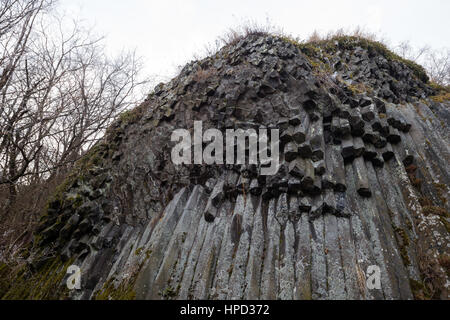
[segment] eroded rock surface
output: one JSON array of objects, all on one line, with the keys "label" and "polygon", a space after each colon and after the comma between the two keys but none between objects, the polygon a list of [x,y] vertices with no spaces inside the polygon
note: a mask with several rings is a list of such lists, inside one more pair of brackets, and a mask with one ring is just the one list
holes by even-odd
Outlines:
[{"label": "eroded rock surface", "polygon": [[[83,158],[72,175],[50,202],[35,241],[41,252],[30,260],[30,268],[24,274],[31,277],[44,266],[60,275],[68,263],[80,266],[82,273],[81,290],[66,292],[60,278],[60,295],[76,299],[106,298],[173,299],[381,299],[448,298],[449,236],[449,102],[433,103],[428,97],[437,93],[426,84],[426,76],[367,41],[349,38],[317,46],[303,46],[275,36],[250,36],[235,44],[226,46],[214,56],[188,64],[172,82],[159,85],[141,106],[124,114],[108,131],[105,139]],[[280,128],[280,168],[275,176],[262,176],[258,165],[174,165],[170,159],[172,131],[179,128],[192,129],[196,120],[202,120],[204,128],[241,129]],[[378,266],[381,277],[381,289],[367,288],[368,266]],[[33,285],[18,292],[14,285],[3,293],[4,298],[33,297]],[[57,259],[62,263],[48,264]]]}]

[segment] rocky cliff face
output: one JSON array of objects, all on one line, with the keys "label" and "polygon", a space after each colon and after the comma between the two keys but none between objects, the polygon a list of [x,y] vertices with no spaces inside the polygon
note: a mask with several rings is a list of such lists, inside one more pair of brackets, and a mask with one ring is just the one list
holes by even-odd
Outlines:
[{"label": "rocky cliff face", "polygon": [[[30,264],[18,272],[16,282],[0,287],[3,298],[144,299],[379,299],[448,298],[449,246],[449,102],[435,102],[429,97],[439,94],[428,85],[422,68],[396,56],[377,43],[361,39],[345,37],[314,44],[299,44],[288,39],[267,35],[252,35],[226,46],[214,56],[188,64],[172,82],[159,85],[142,105],[124,114],[108,131],[104,139],[81,160],[72,174],[50,201],[34,242],[34,251],[28,258]],[[261,176],[258,165],[174,165],[171,160],[171,133],[178,128],[192,129],[195,120],[202,120],[204,128],[243,129],[266,127],[280,129],[281,150],[280,167],[275,176]],[[81,289],[68,291],[65,284],[69,264],[81,267]],[[367,285],[371,265],[380,269],[381,288]]]}]

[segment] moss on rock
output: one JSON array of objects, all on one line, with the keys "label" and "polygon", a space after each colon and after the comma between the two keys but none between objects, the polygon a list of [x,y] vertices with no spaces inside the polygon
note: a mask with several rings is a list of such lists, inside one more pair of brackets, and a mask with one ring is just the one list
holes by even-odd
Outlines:
[{"label": "moss on rock", "polygon": [[419,80],[428,84],[429,78],[424,68],[420,65],[410,60],[403,58],[387,48],[383,43],[367,39],[362,37],[350,36],[336,36],[329,39],[307,42],[300,42],[297,40],[286,37],[282,37],[282,39],[297,46],[305,55],[309,56],[318,57],[322,50],[328,53],[334,53],[340,50],[353,50],[358,47],[361,47],[368,50],[369,54],[379,54],[386,58],[389,61],[397,61],[407,66]]},{"label": "moss on rock", "polygon": [[134,275],[131,279],[126,279],[116,286],[114,278],[109,279],[98,292],[94,295],[93,300],[133,300],[136,298],[136,294],[134,290],[134,286],[136,279]]},{"label": "moss on rock", "polygon": [[[16,271],[10,266],[0,265],[0,273],[2,281],[0,281],[0,298],[3,300],[59,300],[68,297],[68,290],[66,286],[63,282],[67,269],[73,262],[73,259],[63,263],[59,257],[47,258],[38,269],[34,270],[29,265],[25,265]],[[14,279],[13,282],[9,280]]]},{"label": "moss on rock", "polygon": [[408,251],[407,249],[410,244],[410,240],[408,235],[404,229],[397,227],[394,225],[392,226],[394,230],[394,231],[397,236],[399,247],[401,257],[403,262],[405,266],[409,266],[411,263],[408,255]]}]

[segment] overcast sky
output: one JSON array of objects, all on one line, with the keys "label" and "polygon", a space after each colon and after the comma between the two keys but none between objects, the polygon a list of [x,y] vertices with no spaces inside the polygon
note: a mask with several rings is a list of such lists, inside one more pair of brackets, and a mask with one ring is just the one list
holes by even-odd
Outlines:
[{"label": "overcast sky", "polygon": [[107,35],[107,47],[112,52],[136,48],[138,53],[145,61],[145,72],[150,75],[158,75],[161,80],[167,80],[175,75],[176,68],[191,60],[195,54],[201,53],[207,43],[212,43],[229,28],[250,20],[263,24],[269,19],[274,24],[282,28],[284,32],[304,38],[315,30],[323,32],[340,28],[352,28],[360,26],[374,32],[378,32],[393,44],[408,40],[415,46],[429,45],[435,48],[450,47],[450,0],[419,0],[359,1],[341,0],[337,1],[313,0],[304,1],[262,0],[253,1],[233,0],[215,1],[193,0],[61,0],[60,9],[69,15],[82,19],[99,33]]}]

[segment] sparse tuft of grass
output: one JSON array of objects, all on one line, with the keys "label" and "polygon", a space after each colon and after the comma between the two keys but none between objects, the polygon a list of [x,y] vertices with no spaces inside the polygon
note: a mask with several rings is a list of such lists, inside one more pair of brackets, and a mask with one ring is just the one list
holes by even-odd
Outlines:
[{"label": "sparse tuft of grass", "polygon": [[268,19],[265,24],[261,24],[253,20],[247,20],[240,25],[236,27],[228,29],[223,35],[219,37],[219,42],[226,46],[229,45],[235,45],[241,40],[253,35],[258,36],[279,35],[283,34],[282,30],[271,23]]},{"label": "sparse tuft of grass", "polygon": [[442,103],[446,101],[450,101],[450,92],[447,92],[445,93],[429,97],[435,102],[438,103]]},{"label": "sparse tuft of grass", "polygon": [[442,254],[438,257],[438,261],[439,263],[444,269],[446,271],[447,277],[450,277],[450,255],[448,254]]},{"label": "sparse tuft of grass", "polygon": [[430,215],[435,215],[443,217],[449,217],[448,211],[443,208],[435,206],[431,206],[429,205],[423,207],[423,214],[427,216]]}]

